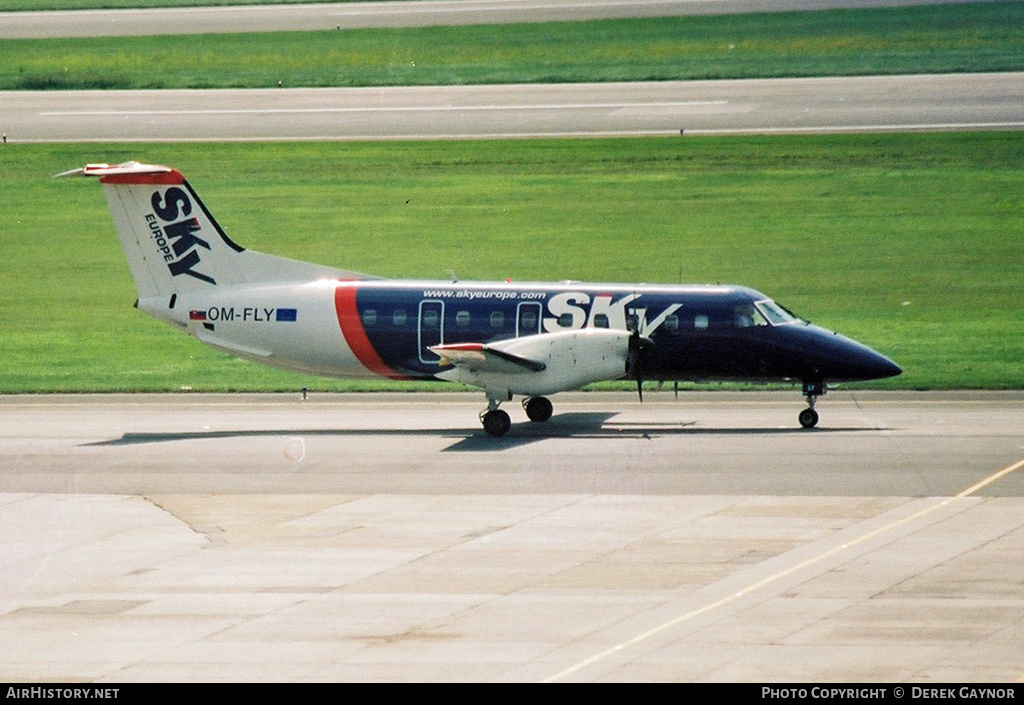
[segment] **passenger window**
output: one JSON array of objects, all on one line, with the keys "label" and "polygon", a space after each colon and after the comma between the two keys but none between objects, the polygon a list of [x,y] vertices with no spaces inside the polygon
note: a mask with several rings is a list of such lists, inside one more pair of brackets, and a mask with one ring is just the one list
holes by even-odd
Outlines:
[{"label": "passenger window", "polygon": [[[537,323],[537,317],[535,312],[531,310],[523,310],[520,317],[520,328],[525,331],[532,331],[536,329]],[[571,325],[571,314],[570,317],[570,321],[568,325]],[[559,320],[561,326],[562,319],[561,317]]]},{"label": "passenger window", "polygon": [[[572,313],[565,313],[560,315],[558,319],[558,323],[559,327],[566,328],[570,328],[573,324],[575,319]],[[532,325],[527,326],[524,322],[523,328],[532,328]],[[525,315],[524,320],[525,322]]]},{"label": "passenger window", "polygon": [[465,310],[459,310],[456,315],[456,325],[460,327],[468,327],[471,321],[471,316],[469,311]]},{"label": "passenger window", "polygon": [[504,313],[500,311],[494,311],[490,316],[490,324],[492,328],[502,328],[504,325]]},{"label": "passenger window", "polygon": [[596,314],[593,318],[593,327],[598,328],[609,328],[609,317],[605,314]]},{"label": "passenger window", "polygon": [[375,327],[377,320],[377,311],[374,309],[368,309],[363,312],[362,317],[362,322],[365,327]]},{"label": "passenger window", "polygon": [[439,315],[437,311],[433,309],[426,309],[423,313],[422,325],[426,328],[437,328],[439,323]]},{"label": "passenger window", "polygon": [[633,332],[638,330],[639,326],[639,317],[635,314],[629,314],[626,319],[626,326],[628,331]]},{"label": "passenger window", "polygon": [[695,329],[700,330],[707,330],[709,325],[709,320],[707,315],[700,314],[702,315],[696,315],[694,319],[694,325]]},{"label": "passenger window", "polygon": [[677,330],[679,326],[679,320],[678,315],[673,314],[666,317],[664,322],[663,327],[669,330]]},{"label": "passenger window", "polygon": [[393,314],[392,319],[393,325],[399,327],[405,326],[407,319],[407,315],[405,309],[396,309]]}]

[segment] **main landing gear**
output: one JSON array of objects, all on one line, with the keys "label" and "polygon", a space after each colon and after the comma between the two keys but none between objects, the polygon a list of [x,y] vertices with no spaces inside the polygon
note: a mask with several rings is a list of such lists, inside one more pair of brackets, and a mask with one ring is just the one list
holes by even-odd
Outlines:
[{"label": "main landing gear", "polygon": [[499,437],[504,435],[510,430],[511,422],[509,415],[504,411],[498,408],[501,402],[505,400],[511,400],[512,396],[511,392],[505,392],[503,395],[505,399],[499,400],[495,392],[488,391],[488,408],[480,414],[480,419],[484,429],[487,434],[493,437]]},{"label": "main landing gear", "polygon": [[551,418],[553,411],[552,403],[546,397],[539,396],[529,398],[523,401],[523,407],[529,419],[533,422],[545,422]]},{"label": "main landing gear", "polygon": [[798,418],[799,422],[803,428],[812,428],[816,426],[819,420],[819,416],[814,407],[817,397],[822,396],[826,393],[826,387],[824,382],[809,382],[805,381],[803,384],[803,394],[808,401],[809,407],[800,412]]},{"label": "main landing gear", "polygon": [[484,429],[489,436],[499,437],[505,435],[509,430],[511,426],[511,421],[509,415],[503,410],[496,408],[490,408],[486,411],[480,414],[480,418]]},{"label": "main landing gear", "polygon": [[[501,402],[494,398],[488,397],[488,409],[481,413],[480,419],[486,433],[491,436],[498,437],[505,435],[510,429],[511,421],[507,412],[498,408]],[[546,397],[539,396],[527,398],[523,402],[523,407],[529,419],[534,422],[545,422],[551,418],[553,411],[552,403]]]}]

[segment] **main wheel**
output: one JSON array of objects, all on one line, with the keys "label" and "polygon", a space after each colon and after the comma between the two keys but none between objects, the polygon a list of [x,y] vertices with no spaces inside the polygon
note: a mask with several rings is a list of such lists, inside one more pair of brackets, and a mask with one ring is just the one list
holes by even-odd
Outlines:
[{"label": "main wheel", "polygon": [[551,418],[553,411],[552,403],[545,397],[540,396],[531,398],[525,402],[524,408],[529,419],[534,422],[545,422]]},{"label": "main wheel", "polygon": [[484,429],[488,435],[499,437],[505,435],[509,430],[511,426],[511,421],[509,416],[505,411],[498,409],[495,409],[485,412],[481,418]]},{"label": "main wheel", "polygon": [[817,425],[819,418],[818,413],[812,408],[808,408],[802,411],[801,411],[798,417],[800,425],[805,428],[812,428]]}]

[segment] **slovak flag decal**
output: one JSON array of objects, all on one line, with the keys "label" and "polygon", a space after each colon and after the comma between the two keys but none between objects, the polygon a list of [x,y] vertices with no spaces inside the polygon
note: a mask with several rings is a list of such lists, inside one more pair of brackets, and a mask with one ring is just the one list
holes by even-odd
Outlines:
[{"label": "slovak flag decal", "polygon": [[189,315],[189,319],[192,321],[203,321],[207,320],[207,315],[205,310],[190,310]]}]

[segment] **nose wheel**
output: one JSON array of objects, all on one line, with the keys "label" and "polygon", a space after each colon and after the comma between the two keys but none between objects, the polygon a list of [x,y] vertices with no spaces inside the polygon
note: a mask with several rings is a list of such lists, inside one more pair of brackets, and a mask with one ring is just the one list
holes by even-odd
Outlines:
[{"label": "nose wheel", "polygon": [[798,414],[798,421],[803,428],[812,428],[816,426],[819,420],[819,416],[814,407],[816,401],[819,396],[823,396],[826,392],[826,388],[824,382],[805,382],[803,384],[803,394],[807,400],[809,406]]}]

